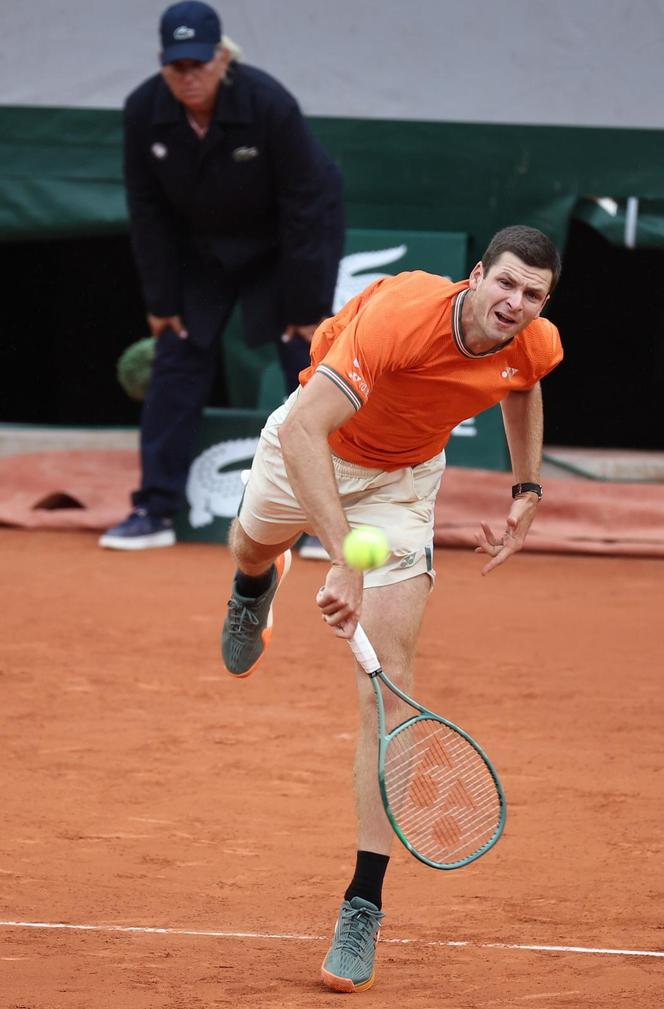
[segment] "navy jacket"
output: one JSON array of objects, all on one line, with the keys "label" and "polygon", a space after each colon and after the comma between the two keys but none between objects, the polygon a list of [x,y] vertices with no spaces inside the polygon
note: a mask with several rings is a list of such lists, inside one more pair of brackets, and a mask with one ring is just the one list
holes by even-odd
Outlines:
[{"label": "navy jacket", "polygon": [[243,64],[233,64],[227,80],[221,85],[215,112],[206,137],[200,141],[187,122],[184,107],[176,101],[159,74],[145,81],[126,100],[124,115],[124,170],[133,249],[148,311],[159,316],[181,315],[194,341],[207,345],[219,334],[219,323],[229,298],[239,297],[243,304],[246,340],[252,345],[277,339],[287,323],[312,324],[330,313],[344,233],[342,183],[338,167],[314,138],[294,98],[268,74]]}]

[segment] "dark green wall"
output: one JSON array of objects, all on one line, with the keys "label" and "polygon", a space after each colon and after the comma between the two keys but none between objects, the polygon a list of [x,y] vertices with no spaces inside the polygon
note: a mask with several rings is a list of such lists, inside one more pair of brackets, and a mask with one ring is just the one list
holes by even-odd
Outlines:
[{"label": "dark green wall", "polygon": [[[664,197],[664,131],[344,119],[312,118],[313,129],[344,168],[349,226],[469,232],[470,258],[474,262],[494,231],[508,223],[522,222],[541,227],[562,243],[571,209],[580,195]],[[125,229],[125,210],[121,182],[121,128],[120,111],[0,107],[0,239],[23,239],[80,234],[102,234]]]},{"label": "dark green wall", "polygon": [[542,228],[562,245],[568,217],[578,197],[586,195],[637,196],[654,198],[664,196],[664,131],[465,124],[334,120],[315,120],[315,128],[322,141],[338,156],[345,174],[352,225],[359,227],[401,227],[462,231],[470,233],[470,259],[474,263],[494,232],[509,223],[525,223]]},{"label": "dark green wall", "polygon": [[[565,255],[562,283],[548,311],[561,330],[566,353],[564,363],[545,381],[547,443],[664,449],[664,426],[660,418],[662,359],[661,250],[620,250],[582,223],[570,224],[571,212],[580,196],[635,196],[651,200],[664,199],[664,131],[325,119],[314,119],[313,129],[341,163],[346,181],[348,220],[350,227],[466,232],[471,267],[495,230],[516,221],[541,227],[557,240]],[[0,108],[0,258],[7,289],[12,291],[0,345],[0,419],[34,421],[48,422],[117,423],[135,417],[136,405],[122,398],[114,376],[114,361],[129,343],[145,335],[142,305],[129,254],[121,173],[121,123],[119,111]]]}]

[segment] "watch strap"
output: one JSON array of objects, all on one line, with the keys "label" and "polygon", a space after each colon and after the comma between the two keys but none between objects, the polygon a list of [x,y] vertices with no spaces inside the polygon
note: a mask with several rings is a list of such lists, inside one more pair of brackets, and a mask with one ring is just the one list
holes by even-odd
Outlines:
[{"label": "watch strap", "polygon": [[515,498],[524,493],[530,492],[536,494],[539,500],[541,500],[543,496],[543,489],[541,484],[532,482],[521,482],[523,483],[518,483],[512,486],[512,497]]}]

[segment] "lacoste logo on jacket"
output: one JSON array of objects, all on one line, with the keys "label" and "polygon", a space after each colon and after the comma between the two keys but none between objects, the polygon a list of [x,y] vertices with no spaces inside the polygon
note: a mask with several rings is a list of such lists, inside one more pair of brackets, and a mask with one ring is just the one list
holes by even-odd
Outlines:
[{"label": "lacoste logo on jacket", "polygon": [[186,40],[195,37],[195,30],[186,26],[179,26],[174,30],[173,37],[175,40],[180,41]]},{"label": "lacoste logo on jacket", "polygon": [[233,160],[237,162],[244,162],[255,158],[259,155],[259,151],[257,147],[239,147],[233,150],[232,155]]}]

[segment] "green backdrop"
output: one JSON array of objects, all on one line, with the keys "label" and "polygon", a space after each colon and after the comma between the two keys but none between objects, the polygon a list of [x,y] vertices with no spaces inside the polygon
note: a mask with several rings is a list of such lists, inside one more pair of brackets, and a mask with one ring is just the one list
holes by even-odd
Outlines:
[{"label": "green backdrop", "polygon": [[[585,195],[664,199],[664,131],[655,130],[322,118],[311,118],[312,128],[340,163],[345,176],[349,226],[354,227],[467,232],[469,259],[475,261],[493,232],[508,223],[528,223],[542,228],[562,242],[575,201]],[[0,106],[0,238],[42,238],[52,235],[96,234],[126,228],[126,214],[121,181],[121,115],[120,111]]]}]

